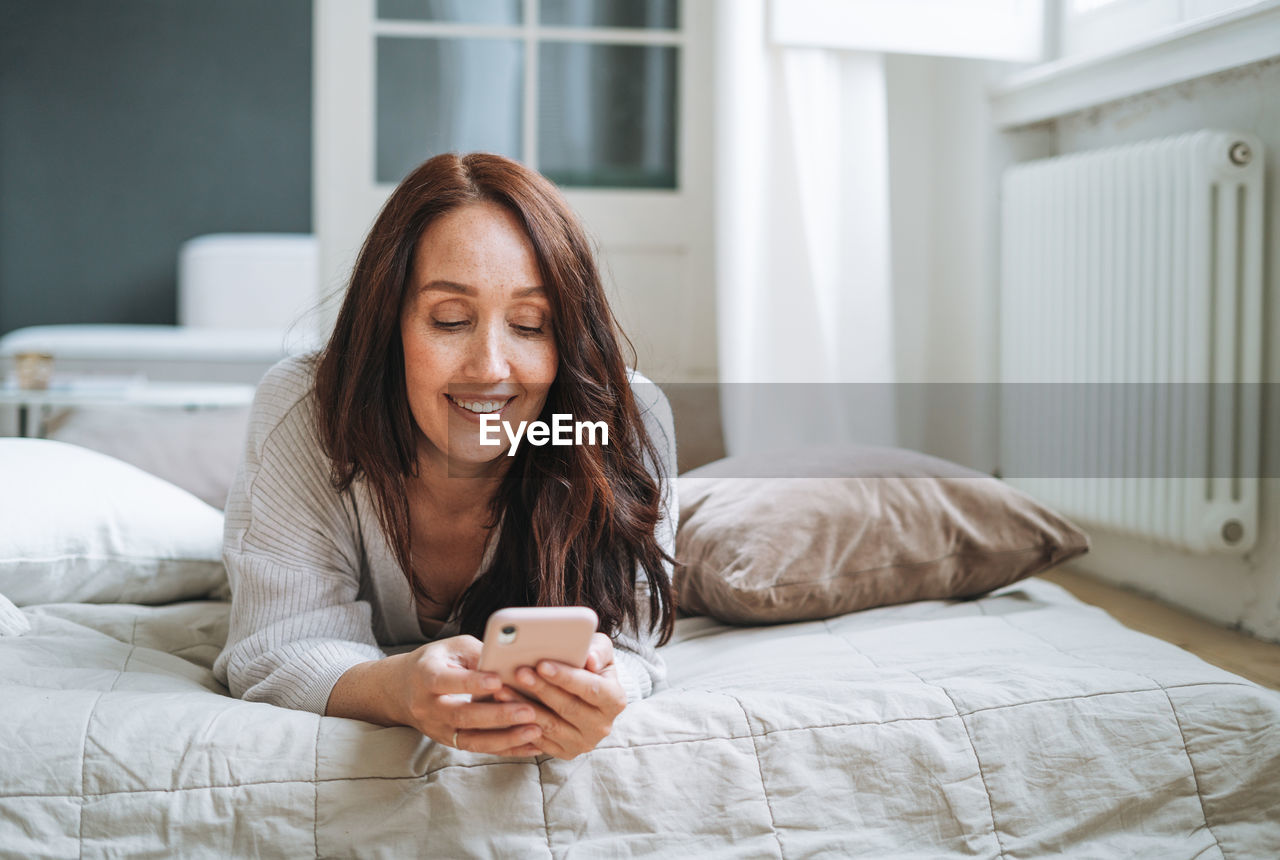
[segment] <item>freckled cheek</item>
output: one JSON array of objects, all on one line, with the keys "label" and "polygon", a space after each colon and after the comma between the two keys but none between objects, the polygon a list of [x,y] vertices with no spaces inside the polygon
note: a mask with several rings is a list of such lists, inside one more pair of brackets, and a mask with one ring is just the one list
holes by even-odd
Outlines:
[{"label": "freckled cheek", "polygon": [[465,351],[455,337],[452,341],[441,338],[418,338],[411,344],[405,343],[406,364],[420,375],[424,382],[434,378],[444,378],[455,372],[455,368],[465,360]]},{"label": "freckled cheek", "polygon": [[543,381],[547,383],[555,377],[558,363],[558,355],[555,341],[549,338],[530,339],[514,336],[507,341],[507,357],[512,366],[512,370],[517,370],[528,381]]},{"label": "freckled cheek", "polygon": [[549,385],[555,378],[558,365],[558,356],[554,345],[542,343],[525,344],[520,352],[519,362],[522,375],[529,384]]},{"label": "freckled cheek", "polygon": [[417,342],[404,344],[406,388],[411,412],[420,423],[433,415],[447,412],[442,400],[449,380],[455,376],[457,360],[451,353],[450,349],[439,344]]}]

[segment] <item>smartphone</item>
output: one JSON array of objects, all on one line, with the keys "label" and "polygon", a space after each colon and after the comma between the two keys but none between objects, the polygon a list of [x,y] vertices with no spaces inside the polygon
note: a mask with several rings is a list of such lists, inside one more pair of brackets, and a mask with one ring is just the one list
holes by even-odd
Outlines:
[{"label": "smartphone", "polygon": [[585,667],[590,643],[598,625],[597,614],[588,607],[568,606],[564,607],[526,607],[501,609],[493,613],[487,621],[478,668],[482,671],[497,673],[504,684],[520,690],[523,686],[516,682],[515,671],[522,666],[535,667],[540,660],[552,660],[577,668]]}]

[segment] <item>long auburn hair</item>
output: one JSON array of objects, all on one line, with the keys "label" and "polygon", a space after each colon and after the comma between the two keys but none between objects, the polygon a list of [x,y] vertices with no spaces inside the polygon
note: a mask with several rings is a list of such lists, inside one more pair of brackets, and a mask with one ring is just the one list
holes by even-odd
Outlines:
[{"label": "long auburn hair", "polygon": [[382,529],[417,602],[426,592],[412,568],[407,480],[417,475],[417,427],[409,410],[400,327],[419,239],[433,220],[462,205],[484,201],[500,204],[516,215],[531,243],[551,308],[559,364],[540,417],[562,412],[607,422],[609,445],[520,446],[491,503],[489,528],[502,524],[491,565],[460,597],[461,632],[479,636],[490,613],[505,606],[587,605],[598,613],[601,631],[612,636],[626,621],[639,630],[638,568],[645,571],[649,584],[649,630],[659,627],[664,644],[675,626],[671,584],[664,562],[674,562],[656,540],[664,484],[674,476],[651,474],[647,463],[660,469],[663,461],[642,420],[628,380],[617,324],[609,307],[586,235],[555,186],[536,172],[497,154],[437,155],[410,172],[385,203],[361,249],[332,334],[317,362],[315,388],[319,440],[331,461],[331,484],[341,493],[361,474],[369,485]]}]

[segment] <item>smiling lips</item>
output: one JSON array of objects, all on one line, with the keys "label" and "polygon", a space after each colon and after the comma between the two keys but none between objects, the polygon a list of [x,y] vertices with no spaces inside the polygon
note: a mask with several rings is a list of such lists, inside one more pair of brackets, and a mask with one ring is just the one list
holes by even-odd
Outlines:
[{"label": "smiling lips", "polygon": [[514,398],[513,396],[502,399],[471,399],[457,398],[445,393],[446,399],[457,409],[469,416],[476,416],[501,412]]}]

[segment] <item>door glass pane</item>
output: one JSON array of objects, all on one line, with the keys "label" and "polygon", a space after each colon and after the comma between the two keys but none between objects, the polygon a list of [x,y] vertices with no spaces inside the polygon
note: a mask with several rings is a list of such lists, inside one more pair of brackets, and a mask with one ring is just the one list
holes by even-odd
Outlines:
[{"label": "door glass pane", "polygon": [[678,48],[670,47],[545,42],[539,47],[538,168],[555,182],[568,186],[638,188],[676,188],[676,145]]},{"label": "door glass pane", "polygon": [[679,0],[540,0],[540,23],[549,26],[641,28],[648,29],[679,29]]},{"label": "door glass pane", "polygon": [[381,19],[440,21],[458,23],[498,25],[517,25],[522,23],[522,0],[377,0],[377,16]]},{"label": "door glass pane", "polygon": [[483,150],[521,159],[523,60],[523,43],[516,40],[379,37],[377,43],[376,154],[376,181],[395,183],[428,157],[442,152]]}]

